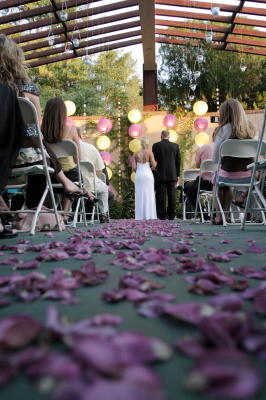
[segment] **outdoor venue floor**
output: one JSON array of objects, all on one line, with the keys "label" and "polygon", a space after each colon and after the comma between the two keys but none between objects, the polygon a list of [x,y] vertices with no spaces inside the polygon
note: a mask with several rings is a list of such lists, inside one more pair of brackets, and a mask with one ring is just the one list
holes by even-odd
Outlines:
[{"label": "outdoor venue floor", "polygon": [[[120,277],[129,272],[141,274],[152,281],[165,286],[152,292],[172,293],[175,297],[173,303],[206,302],[210,300],[210,295],[200,295],[188,291],[189,284],[184,280],[188,276],[195,276],[195,273],[178,274],[174,268],[180,265],[180,258],[187,257],[193,261],[199,257],[208,258],[210,253],[223,254],[228,250],[240,250],[237,256],[226,262],[214,261],[220,269],[234,278],[247,280],[251,288],[260,285],[262,281],[257,279],[249,279],[241,275],[232,274],[232,268],[243,266],[250,266],[261,272],[266,265],[266,226],[247,226],[243,232],[238,225],[227,227],[179,221],[152,221],[114,220],[107,224],[90,226],[82,230],[92,234],[81,239],[88,242],[92,252],[91,258],[87,260],[78,259],[73,256],[61,261],[41,261],[40,266],[34,270],[49,276],[54,268],[63,268],[69,270],[77,269],[87,261],[94,260],[98,268],[103,268],[109,270],[109,278],[104,282],[96,286],[84,287],[75,290],[75,296],[81,301],[74,305],[65,305],[58,301],[41,297],[31,302],[22,302],[9,295],[10,304],[1,308],[1,319],[19,313],[29,314],[41,322],[45,320],[46,311],[49,304],[55,305],[61,314],[75,321],[104,313],[119,315],[124,320],[116,329],[141,332],[145,335],[159,337],[171,345],[178,339],[186,335],[194,335],[196,328],[188,324],[174,322],[164,317],[150,319],[140,315],[134,303],[126,300],[110,304],[102,300],[102,293],[117,288]],[[169,360],[154,364],[151,368],[160,375],[167,400],[217,399],[215,396],[197,395],[184,389],[185,378],[194,361],[174,350],[172,356]],[[29,241],[26,246],[57,241],[62,241],[65,245],[74,234],[82,236],[79,231],[66,231],[62,233],[54,232],[52,237],[44,233],[37,233],[34,237],[23,233],[16,238],[0,242],[0,263],[10,257],[16,257],[24,262],[34,260],[38,253],[31,250],[16,254],[10,249],[4,249],[3,245],[15,245],[24,239]],[[134,254],[130,262],[120,265],[111,264],[119,252],[129,253],[134,251],[134,245],[138,249],[169,249],[169,256],[174,258],[174,263],[156,261],[155,264],[146,264],[138,270],[124,269],[134,263]],[[20,398],[31,400],[47,399],[49,395],[41,393],[22,375],[7,383],[0,391],[0,400],[16,400]],[[264,400],[266,396],[266,363],[251,355],[263,376],[261,389],[251,400]],[[0,265],[0,278],[14,273],[29,274],[33,270],[15,270],[11,261],[11,265]],[[167,276],[160,276],[144,271],[153,265],[159,265],[172,273]],[[245,300],[244,309],[251,310],[259,324],[265,324],[265,315],[260,315],[252,311],[252,302]],[[218,294],[229,293],[229,287],[225,286],[217,290]],[[172,247],[177,244],[187,246],[189,252],[182,250]],[[108,246],[112,254],[99,254],[99,249],[104,249],[108,252]],[[143,239],[143,245],[137,241]]]}]

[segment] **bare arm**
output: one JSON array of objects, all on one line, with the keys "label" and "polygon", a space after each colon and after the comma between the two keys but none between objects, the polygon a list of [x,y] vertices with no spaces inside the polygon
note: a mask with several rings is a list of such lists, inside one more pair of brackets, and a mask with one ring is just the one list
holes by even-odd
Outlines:
[{"label": "bare arm", "polygon": [[157,163],[154,158],[153,152],[151,151],[149,151],[149,161],[151,164],[152,169],[155,169],[157,165]]},{"label": "bare arm", "polygon": [[131,166],[132,164],[132,168],[135,172],[136,170],[136,166],[137,168],[135,157],[135,155],[132,159],[132,163]]}]

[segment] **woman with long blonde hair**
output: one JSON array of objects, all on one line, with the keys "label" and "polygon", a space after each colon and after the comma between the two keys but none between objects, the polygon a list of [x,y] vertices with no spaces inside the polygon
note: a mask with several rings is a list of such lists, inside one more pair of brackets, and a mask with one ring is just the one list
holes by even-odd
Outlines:
[{"label": "woman with long blonde hair", "polygon": [[148,138],[141,138],[141,150],[135,153],[132,163],[132,168],[136,171],[135,180],[135,220],[152,219],[157,219],[154,186],[154,179],[153,174],[151,170],[156,168],[157,163],[154,158],[152,151],[148,149],[149,143]]},{"label": "woman with long blonde hair", "polygon": [[[223,142],[228,139],[253,139],[256,134],[256,130],[252,123],[248,120],[242,105],[237,99],[229,99],[222,103],[219,111],[220,115],[219,125],[215,130],[213,135],[214,143],[213,161],[218,162],[220,149]],[[251,163],[254,160],[245,158],[223,157],[219,174],[219,181],[229,182],[229,179],[232,183],[234,178],[238,184],[242,180],[244,184],[250,178],[251,172],[246,169],[247,165]],[[233,196],[232,190],[227,186],[220,188],[218,194],[223,208],[227,216],[227,219],[229,219],[228,215]],[[239,206],[244,202],[245,196],[245,192],[235,200],[235,204]],[[214,222],[216,224],[222,224],[222,220],[221,215],[216,215]]]}]

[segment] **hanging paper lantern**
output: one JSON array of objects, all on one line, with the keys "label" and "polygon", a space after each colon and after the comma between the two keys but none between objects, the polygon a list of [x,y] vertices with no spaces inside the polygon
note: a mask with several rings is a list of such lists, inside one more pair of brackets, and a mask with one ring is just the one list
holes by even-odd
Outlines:
[{"label": "hanging paper lantern", "polygon": [[208,110],[208,106],[206,102],[202,101],[196,101],[198,102],[194,103],[193,110],[196,115],[201,116],[205,114]]},{"label": "hanging paper lantern", "polygon": [[141,151],[141,143],[139,139],[134,139],[129,142],[129,147],[130,151],[134,153],[139,151],[140,149]]},{"label": "hanging paper lantern", "polygon": [[140,137],[142,134],[142,127],[138,124],[134,124],[129,127],[128,132],[131,137],[136,138]]},{"label": "hanging paper lantern", "polygon": [[73,119],[67,117],[66,120],[66,125],[69,126],[75,126],[75,123]]},{"label": "hanging paper lantern", "polygon": [[76,108],[76,106],[74,102],[69,100],[65,100],[67,101],[64,101],[65,107],[66,105],[67,112],[67,116],[71,116],[71,115],[75,114]]},{"label": "hanging paper lantern", "polygon": [[209,143],[209,136],[208,134],[204,132],[202,132],[198,133],[195,137],[195,143],[200,147],[204,145]]},{"label": "hanging paper lantern", "polygon": [[101,151],[103,152],[100,152],[102,158],[106,165],[109,165],[112,161],[112,157],[110,153],[106,151]]},{"label": "hanging paper lantern", "polygon": [[163,122],[164,126],[165,126],[170,129],[174,127],[175,126],[177,122],[177,119],[174,115],[170,114],[169,114],[164,117]]},{"label": "hanging paper lantern", "polygon": [[201,118],[197,118],[194,122],[194,128],[198,131],[202,131],[206,130],[208,126],[208,122],[206,118],[199,117]]},{"label": "hanging paper lantern", "polygon": [[109,168],[111,167],[106,167],[107,175],[108,175],[108,179],[111,180],[113,174],[111,169]]},{"label": "hanging paper lantern", "polygon": [[112,123],[109,119],[105,118],[101,118],[98,122],[97,124],[97,128],[100,133],[108,133],[112,128]]},{"label": "hanging paper lantern", "polygon": [[129,121],[133,123],[133,124],[137,123],[141,120],[142,116],[140,111],[138,109],[134,109],[130,111],[129,110],[128,117]]},{"label": "hanging paper lantern", "polygon": [[176,142],[178,138],[178,136],[176,132],[177,131],[175,131],[171,129],[168,130],[169,134],[169,141],[172,142]]},{"label": "hanging paper lantern", "polygon": [[106,150],[110,147],[111,143],[110,139],[108,139],[110,138],[104,135],[103,135],[99,137],[98,138],[96,142],[98,149],[102,150]]},{"label": "hanging paper lantern", "polygon": [[134,183],[135,183],[135,175],[136,175],[135,171],[133,171],[130,176],[131,181]]}]

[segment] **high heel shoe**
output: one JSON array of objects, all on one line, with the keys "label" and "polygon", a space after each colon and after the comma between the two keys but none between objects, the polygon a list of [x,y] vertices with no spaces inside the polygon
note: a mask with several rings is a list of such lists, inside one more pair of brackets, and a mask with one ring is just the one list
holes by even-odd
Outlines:
[{"label": "high heel shoe", "polygon": [[85,196],[87,195],[83,192],[79,191],[74,191],[76,192],[64,192],[64,196],[73,202],[74,201],[80,198],[81,197]]}]

